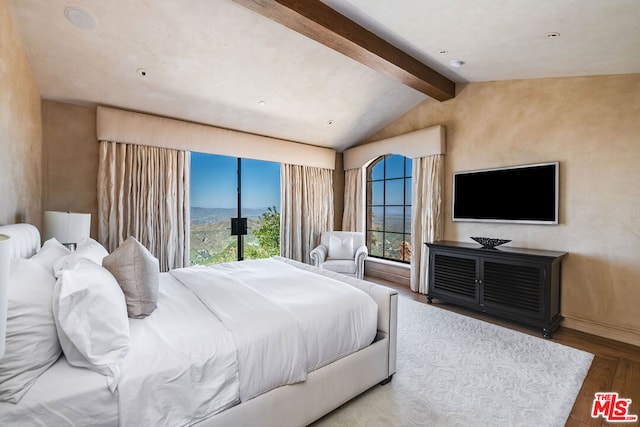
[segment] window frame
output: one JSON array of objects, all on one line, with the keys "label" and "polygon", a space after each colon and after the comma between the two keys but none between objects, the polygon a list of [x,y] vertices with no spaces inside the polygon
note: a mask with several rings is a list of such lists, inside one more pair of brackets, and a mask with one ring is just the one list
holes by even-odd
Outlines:
[{"label": "window frame", "polygon": [[[407,201],[407,191],[411,191],[411,185],[413,185],[412,168],[408,163],[412,163],[412,159],[401,155],[391,154],[379,156],[366,167],[366,195],[365,199],[366,219],[366,243],[370,257],[380,259],[406,264],[410,264],[411,260],[411,249],[410,245],[411,235],[411,220],[407,225],[407,218],[411,219],[411,208],[412,202],[411,197]],[[401,244],[405,242],[409,243],[409,251],[399,254],[402,259],[392,257],[385,243],[387,235],[401,236]],[[402,196],[402,204],[387,204],[387,183],[392,181],[396,182],[402,180],[403,195]],[[387,231],[387,208],[402,209],[402,231]],[[403,158],[403,172],[401,177],[388,177],[387,166],[387,159],[393,156],[397,156]],[[372,237],[374,232],[382,234],[382,256],[373,253],[372,248]],[[378,230],[373,229],[373,212],[374,208],[382,208],[382,228]],[[382,182],[382,204],[377,203],[373,204],[373,184]],[[373,168],[381,162],[383,162],[383,171],[382,178],[375,179],[372,177],[373,173]],[[400,247],[397,252],[401,252]]]},{"label": "window frame", "polygon": [[[190,264],[207,266],[230,261],[240,261],[246,259],[260,259],[253,257],[251,251],[247,250],[250,246],[246,239],[252,235],[257,236],[254,232],[260,228],[246,227],[252,224],[248,221],[257,217],[256,224],[260,224],[260,220],[263,214],[270,212],[271,207],[275,208],[274,213],[281,216],[280,200],[282,191],[280,181],[282,164],[275,162],[228,155],[203,152],[190,152],[190,156],[196,155],[199,159],[198,163],[205,163],[215,159],[229,163],[222,167],[216,167],[209,164],[206,169],[201,166],[197,170],[224,170],[223,179],[212,180],[208,177],[198,176],[205,182],[210,182],[206,187],[226,186],[230,189],[235,189],[229,194],[233,194],[233,207],[215,205],[210,208],[214,209],[229,210],[234,212],[228,216],[228,227],[219,230],[222,232],[226,230],[230,234],[223,236],[225,243],[229,242],[227,247],[209,256],[209,261],[204,263],[193,263],[194,258],[194,240],[193,235],[191,209],[199,207],[208,208],[208,206],[194,206],[191,191],[195,188],[194,181],[194,167],[191,168],[189,177],[190,183],[189,209],[190,211],[189,230],[190,243],[188,248]],[[277,165],[278,169],[277,175],[259,175],[263,181],[267,177],[278,177],[278,196],[277,205],[265,206],[265,211],[256,216],[255,207],[250,205],[251,199],[245,197],[253,192],[249,188],[253,187],[255,179],[250,179],[250,172],[253,162],[266,163]],[[220,260],[210,263],[210,259],[225,254],[226,249],[233,246],[235,250],[235,259]],[[215,223],[221,223],[225,220],[219,220]],[[228,198],[228,193],[223,196]],[[229,166],[233,164],[232,170]],[[218,233],[214,228],[213,232]]]}]

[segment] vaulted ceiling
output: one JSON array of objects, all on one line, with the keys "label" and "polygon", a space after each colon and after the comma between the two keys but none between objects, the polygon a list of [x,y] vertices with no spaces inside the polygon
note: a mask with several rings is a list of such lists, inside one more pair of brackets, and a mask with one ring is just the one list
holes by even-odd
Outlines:
[{"label": "vaulted ceiling", "polygon": [[[88,0],[7,0],[21,36],[43,98],[87,105],[106,105],[343,150],[368,137],[428,98],[424,92],[405,85],[398,77],[373,68],[243,6],[246,0],[112,0],[104,3]],[[640,0],[322,0],[324,4],[415,59],[441,77],[454,83],[531,78],[640,73]],[[463,62],[460,67],[451,67],[451,61]],[[313,4],[294,0],[285,3]]]}]

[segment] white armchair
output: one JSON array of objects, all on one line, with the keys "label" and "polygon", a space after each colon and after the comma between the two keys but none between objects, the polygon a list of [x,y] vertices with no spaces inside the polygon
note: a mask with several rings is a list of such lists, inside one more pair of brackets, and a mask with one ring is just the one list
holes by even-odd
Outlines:
[{"label": "white armchair", "polygon": [[336,272],[353,276],[357,278],[362,279],[364,275],[364,262],[368,255],[368,251],[365,242],[363,233],[357,232],[331,231],[321,233],[321,241],[319,245],[311,251],[310,256],[313,265],[319,267]]}]

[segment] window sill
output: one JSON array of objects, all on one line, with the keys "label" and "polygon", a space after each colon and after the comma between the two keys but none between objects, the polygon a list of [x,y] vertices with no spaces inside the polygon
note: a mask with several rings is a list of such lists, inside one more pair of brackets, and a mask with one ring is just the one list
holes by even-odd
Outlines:
[{"label": "window sill", "polygon": [[370,262],[371,263],[391,266],[395,267],[402,268],[409,270],[411,269],[411,265],[406,263],[398,262],[379,258],[367,257],[366,262]]},{"label": "window sill", "polygon": [[365,275],[382,279],[395,283],[407,286],[411,285],[410,284],[411,268],[410,264],[381,259],[373,258],[368,257],[365,262]]}]

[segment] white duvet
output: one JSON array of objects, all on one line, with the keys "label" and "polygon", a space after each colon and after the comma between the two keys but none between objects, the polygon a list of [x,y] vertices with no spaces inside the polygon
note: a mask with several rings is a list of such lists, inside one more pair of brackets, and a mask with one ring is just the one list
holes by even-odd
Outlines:
[{"label": "white duvet", "polygon": [[182,426],[211,415],[237,403],[239,394],[237,375],[238,371],[235,347],[230,331],[200,303],[197,297],[169,274],[162,274],[159,299],[157,309],[145,319],[130,319],[130,350],[121,367],[121,376],[117,391],[119,426]]},{"label": "white duvet", "polygon": [[293,314],[302,329],[307,353],[307,373],[371,344],[377,333],[377,305],[369,295],[353,286],[294,266],[276,259],[271,258],[216,265],[210,268],[229,274],[251,287],[265,298],[286,308]]},{"label": "white duvet", "polygon": [[[193,267],[171,271],[162,281],[162,291],[168,297],[150,317],[131,321],[131,350],[123,365],[118,397],[121,425],[188,425],[281,385],[304,381],[307,373],[370,344],[375,339],[378,307],[367,294],[350,285],[300,269],[275,259],[266,259],[204,267]],[[191,299],[196,298],[203,304],[196,305]]]}]

